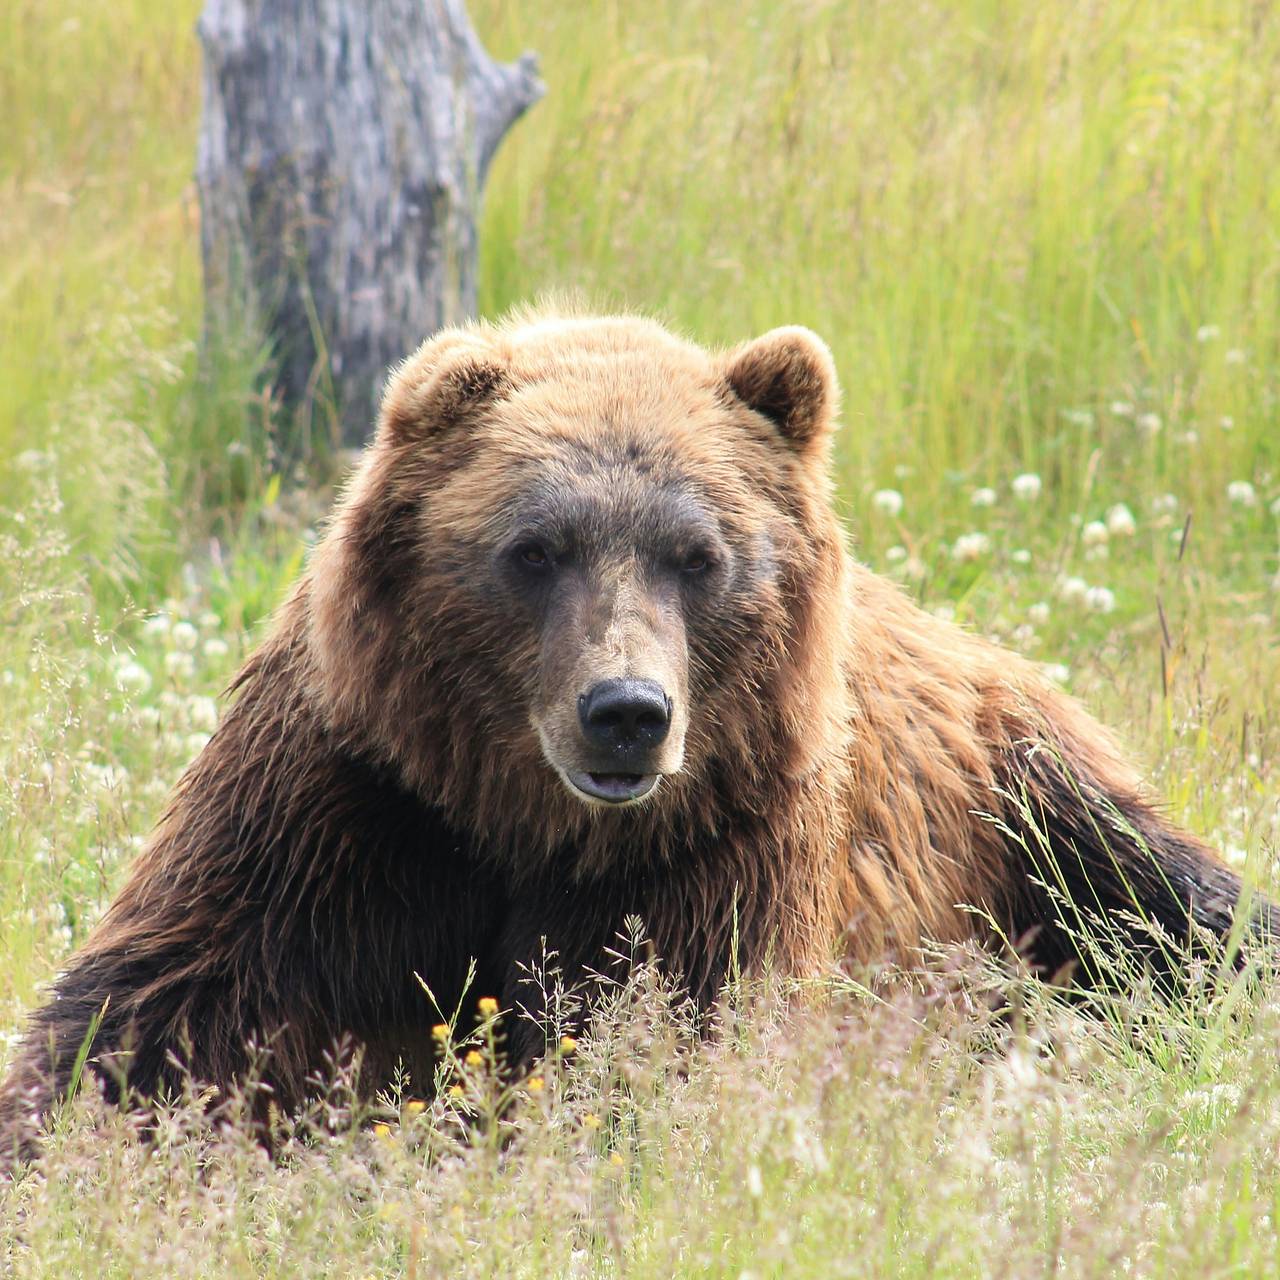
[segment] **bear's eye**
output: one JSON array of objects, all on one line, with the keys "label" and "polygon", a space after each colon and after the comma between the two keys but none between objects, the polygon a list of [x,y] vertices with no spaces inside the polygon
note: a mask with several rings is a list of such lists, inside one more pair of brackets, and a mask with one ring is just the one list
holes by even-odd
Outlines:
[{"label": "bear's eye", "polygon": [[535,570],[541,570],[547,568],[550,564],[550,557],[545,548],[536,543],[527,543],[518,548],[517,557],[521,564]]},{"label": "bear's eye", "polygon": [[682,573],[689,575],[697,575],[708,569],[710,565],[709,556],[703,552],[693,552],[686,557],[681,566]]}]

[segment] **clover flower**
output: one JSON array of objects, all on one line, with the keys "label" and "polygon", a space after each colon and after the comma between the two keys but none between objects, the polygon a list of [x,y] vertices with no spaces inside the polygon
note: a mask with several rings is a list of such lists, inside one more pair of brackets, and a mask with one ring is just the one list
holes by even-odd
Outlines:
[{"label": "clover flower", "polygon": [[1084,601],[1086,608],[1093,612],[1104,613],[1109,613],[1114,610],[1116,603],[1115,595],[1110,589],[1102,586],[1093,586],[1087,590]]},{"label": "clover flower", "polygon": [[194,650],[199,641],[199,634],[196,628],[190,622],[181,621],[174,624],[170,631],[170,638],[175,647],[188,652]]},{"label": "clover flower", "polygon": [[1058,593],[1061,599],[1069,603],[1083,602],[1088,590],[1088,583],[1082,578],[1078,576],[1068,576],[1061,579],[1058,584]]},{"label": "clover flower", "polygon": [[1136,522],[1132,513],[1128,506],[1123,503],[1118,503],[1109,508],[1106,518],[1106,526],[1110,535],[1117,537],[1130,537],[1136,533]]},{"label": "clover flower", "polygon": [[973,561],[986,554],[990,549],[990,540],[987,534],[975,531],[960,536],[953,545],[951,553],[953,559],[963,562]]},{"label": "clover flower", "polygon": [[904,504],[903,494],[894,489],[882,489],[875,492],[872,496],[872,504],[875,509],[890,517],[897,517],[902,511]]},{"label": "clover flower", "polygon": [[148,671],[137,662],[126,659],[115,669],[115,680],[117,685],[122,691],[137,694],[144,694],[151,686],[152,680]]},{"label": "clover flower", "polygon": [[1029,502],[1035,501],[1040,497],[1042,490],[1042,482],[1040,476],[1034,473],[1024,473],[1015,477],[1011,483],[1012,492],[1020,501]]}]

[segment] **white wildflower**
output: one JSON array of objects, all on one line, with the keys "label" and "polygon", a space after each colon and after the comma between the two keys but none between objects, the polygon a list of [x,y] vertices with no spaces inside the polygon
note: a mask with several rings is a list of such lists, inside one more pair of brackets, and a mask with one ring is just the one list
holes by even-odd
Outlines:
[{"label": "white wildflower", "polygon": [[905,547],[900,545],[896,545],[889,548],[885,553],[886,559],[889,563],[899,563],[907,559],[908,553]]},{"label": "white wildflower", "polygon": [[1219,420],[1219,426],[1221,430],[1228,431],[1234,429],[1235,423],[1234,418],[1230,415],[1222,415]]},{"label": "white wildflower", "polygon": [[172,621],[168,614],[161,612],[147,619],[142,628],[142,633],[147,636],[162,636],[168,634],[171,627]]},{"label": "white wildflower", "polygon": [[1106,518],[1106,525],[1110,535],[1116,537],[1130,537],[1136,533],[1136,522],[1132,513],[1128,506],[1123,503],[1118,503],[1109,508]]},{"label": "white wildflower", "polygon": [[1011,554],[1011,560],[1020,565],[1027,565],[1031,563],[1032,557],[1030,550],[1025,548],[1017,548]]},{"label": "white wildflower", "polygon": [[179,649],[190,651],[194,650],[199,640],[198,630],[190,623],[183,620],[174,624],[170,633],[170,638],[173,644]]},{"label": "white wildflower", "polygon": [[1084,579],[1078,576],[1068,576],[1061,579],[1058,584],[1058,594],[1061,599],[1069,603],[1078,603],[1083,601],[1089,589],[1088,584]]},{"label": "white wildflower", "polygon": [[1233,505],[1249,507],[1256,505],[1257,497],[1254,487],[1249,481],[1239,480],[1230,483],[1227,488],[1227,498]]},{"label": "white wildflower", "polygon": [[1011,484],[1012,491],[1019,500],[1027,502],[1035,501],[1040,497],[1042,490],[1042,482],[1040,476],[1034,473],[1022,473],[1015,477]]},{"label": "white wildflower", "polygon": [[971,505],[975,507],[986,508],[994,506],[997,500],[997,495],[994,489],[987,487],[975,489],[971,496]]},{"label": "white wildflower", "polygon": [[201,753],[209,740],[209,735],[202,733],[192,733],[187,735],[183,743],[183,750],[186,755],[193,758]]},{"label": "white wildflower", "polygon": [[975,531],[970,533],[964,534],[957,538],[951,550],[952,558],[964,562],[975,560],[986,554],[990,548],[990,538],[984,533]]},{"label": "white wildflower", "polygon": [[1245,353],[1242,349],[1236,348],[1230,348],[1225,354],[1225,362],[1230,365],[1241,365],[1245,363],[1246,357]]},{"label": "white wildflower", "polygon": [[203,652],[206,657],[218,659],[226,656],[229,652],[229,646],[226,641],[218,637],[211,637],[204,642]]},{"label": "white wildflower", "polygon": [[1108,588],[1101,586],[1089,587],[1086,593],[1084,602],[1089,611],[1101,613],[1109,613],[1114,610],[1116,602],[1114,593]]},{"label": "white wildflower", "polygon": [[166,654],[164,658],[165,669],[168,674],[179,679],[189,679],[194,675],[195,667],[194,659],[190,653],[180,650],[174,650]]},{"label": "white wildflower", "polygon": [[1196,335],[1197,342],[1202,343],[1207,343],[1217,338],[1220,333],[1219,326],[1212,324],[1201,325],[1197,330]]},{"label": "white wildflower", "polygon": [[1152,510],[1156,515],[1176,513],[1179,504],[1176,495],[1170,493],[1166,493],[1161,495],[1157,495],[1151,499]]},{"label": "white wildflower", "polygon": [[197,623],[199,627],[205,630],[215,629],[221,625],[221,620],[217,614],[211,610],[206,610],[201,613],[197,619]]},{"label": "white wildflower", "polygon": [[882,489],[876,491],[872,496],[872,503],[876,510],[890,517],[896,517],[901,513],[904,503],[903,495],[896,489]]},{"label": "white wildflower", "polygon": [[1119,400],[1111,401],[1110,407],[1110,411],[1113,416],[1120,417],[1129,417],[1133,415],[1134,407],[1130,402]]},{"label": "white wildflower", "polygon": [[759,1198],[763,1195],[764,1187],[761,1171],[756,1164],[752,1164],[747,1168],[746,1181],[746,1188],[750,1197]]},{"label": "white wildflower", "polygon": [[1059,685],[1067,685],[1070,680],[1070,670],[1066,665],[1059,663],[1042,664],[1041,671],[1048,679]]},{"label": "white wildflower", "polygon": [[1280,520],[1280,496],[1277,496],[1269,505],[1270,514]]},{"label": "white wildflower", "polygon": [[126,660],[118,665],[115,672],[116,684],[122,691],[139,694],[145,693],[150,687],[152,682],[149,672],[136,661]]},{"label": "white wildflower", "polygon": [[194,695],[188,701],[188,718],[193,728],[210,733],[218,726],[218,711],[216,701],[211,697],[204,695]]},{"label": "white wildflower", "polygon": [[1038,626],[1042,626],[1049,620],[1051,612],[1049,604],[1043,601],[1032,604],[1028,610],[1028,616],[1031,622]]},{"label": "white wildflower", "polygon": [[1082,542],[1087,547],[1102,545],[1107,543],[1110,535],[1106,524],[1097,520],[1086,523],[1083,527],[1081,533]]},{"label": "white wildflower", "polygon": [[1149,436],[1155,436],[1162,429],[1162,421],[1159,415],[1153,412],[1147,412],[1137,416],[1135,420],[1136,427]]},{"label": "white wildflower", "polygon": [[36,449],[28,449],[19,453],[14,460],[16,467],[22,471],[35,472],[43,469],[53,461],[52,455],[48,452]]}]

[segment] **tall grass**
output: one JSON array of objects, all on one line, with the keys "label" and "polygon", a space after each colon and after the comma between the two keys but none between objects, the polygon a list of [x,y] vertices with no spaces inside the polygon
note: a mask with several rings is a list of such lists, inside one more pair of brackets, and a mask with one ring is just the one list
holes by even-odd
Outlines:
[{"label": "tall grass", "polygon": [[[528,42],[543,52],[549,95],[501,152],[491,184],[485,244],[486,304],[498,308],[539,286],[575,285],[666,313],[701,337],[726,341],[783,321],[810,323],[832,342],[848,394],[843,457],[851,493],[890,482],[905,464],[923,501],[948,503],[950,474],[994,484],[1025,468],[1040,471],[1066,511],[1079,504],[1090,455],[1102,450],[1101,482],[1126,488],[1154,472],[1176,477],[1197,509],[1219,507],[1227,483],[1275,463],[1280,440],[1269,378],[1280,350],[1280,282],[1275,271],[1280,195],[1271,177],[1280,150],[1274,68],[1280,49],[1280,14],[1256,4],[744,3],[735,5],[551,6],[535,18],[527,6],[476,6],[481,23],[505,52]],[[1164,430],[1148,438],[1108,409],[1117,399],[1162,416]],[[1190,455],[1176,441],[1194,426],[1213,444]],[[1217,438],[1224,414],[1236,421],[1229,439]]]},{"label": "tall grass", "polygon": [[[861,554],[933,607],[1042,660],[1122,730],[1175,816],[1209,835],[1260,883],[1274,883],[1280,732],[1280,187],[1280,15],[1267,3],[1128,0],[1124,3],[546,3],[472,2],[474,23],[497,55],[537,48],[550,91],[503,145],[489,182],[482,238],[482,306],[489,314],[548,289],[657,312],[705,342],[732,342],[777,323],[810,323],[833,345],[845,390],[839,491]],[[797,1014],[772,999],[728,1006],[729,1033],[695,1047],[686,1018],[643,973],[589,1042],[549,1072],[504,1144],[468,1143],[444,1110],[387,1110],[387,1131],[338,1124],[331,1142],[290,1141],[274,1166],[235,1135],[211,1136],[179,1105],[150,1149],[90,1126],[92,1097],[66,1119],[43,1175],[0,1193],[0,1271],[23,1275],[474,1274],[670,1276],[1268,1274],[1276,1254],[1280,1089],[1274,1076],[1276,1005],[1267,988],[1205,982],[1180,1006],[1140,989],[1109,1018],[1086,1020],[1024,976],[973,975],[973,957],[933,986],[900,978],[876,995],[851,982]],[[0,9],[0,929],[0,1061],[41,985],[92,926],[175,777],[217,721],[213,699],[294,573],[325,501],[276,474],[274,405],[254,345],[201,362],[198,235],[192,178],[198,99],[197,2],[14,0]],[[485,1106],[483,1072],[465,1105]]]}]

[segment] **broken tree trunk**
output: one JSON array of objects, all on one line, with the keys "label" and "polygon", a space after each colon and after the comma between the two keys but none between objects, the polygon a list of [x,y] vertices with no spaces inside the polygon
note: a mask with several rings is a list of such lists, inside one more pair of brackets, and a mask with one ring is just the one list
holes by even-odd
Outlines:
[{"label": "broken tree trunk", "polygon": [[209,342],[231,334],[264,333],[271,341],[279,390],[308,432],[324,425],[334,443],[359,444],[367,437],[386,370],[434,330],[475,313],[478,215],[485,172],[504,133],[543,92],[532,54],[506,66],[490,59],[471,29],[462,0],[207,0],[199,25],[204,52],[204,98],[197,161]]}]

